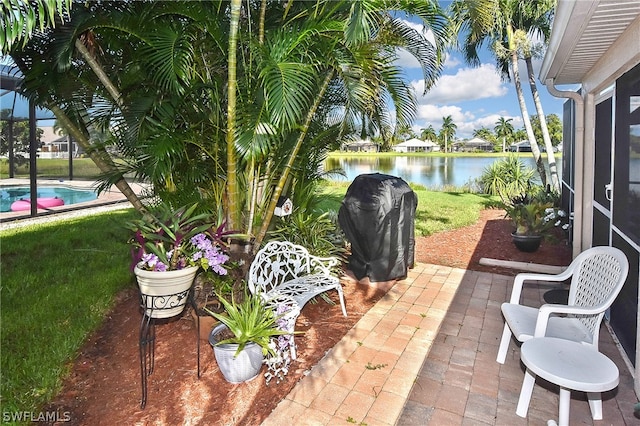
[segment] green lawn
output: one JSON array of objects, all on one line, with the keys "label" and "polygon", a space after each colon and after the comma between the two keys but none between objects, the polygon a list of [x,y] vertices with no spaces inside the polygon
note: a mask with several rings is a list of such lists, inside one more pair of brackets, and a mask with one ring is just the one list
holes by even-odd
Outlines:
[{"label": "green lawn", "polygon": [[134,285],[134,278],[129,269],[128,233],[121,224],[135,216],[131,209],[90,217],[56,222],[0,232],[1,248],[1,340],[2,412],[35,411],[59,391],[62,378],[67,374],[70,362],[88,334],[98,327],[111,307],[116,294],[125,287]]},{"label": "green lawn", "polygon": [[[427,236],[434,233],[454,229],[475,223],[478,219],[480,210],[497,206],[499,198],[481,194],[477,194],[461,191],[436,191],[428,190],[421,186],[410,184],[418,199],[418,206],[416,212],[416,222],[415,226],[416,236]],[[323,211],[333,210],[338,211],[349,184],[345,182],[331,182],[323,185],[322,196],[322,201],[319,208]]]},{"label": "green lawn", "polygon": [[[69,177],[69,173],[68,169],[69,163],[68,159],[42,159],[38,158],[36,163],[37,173],[39,178],[51,178],[64,179]],[[73,168],[74,178],[94,179],[102,173],[90,158],[73,158]],[[28,161],[25,163],[20,163],[14,170],[14,178],[29,178],[29,166]],[[0,159],[0,179],[9,178],[8,159]]]}]

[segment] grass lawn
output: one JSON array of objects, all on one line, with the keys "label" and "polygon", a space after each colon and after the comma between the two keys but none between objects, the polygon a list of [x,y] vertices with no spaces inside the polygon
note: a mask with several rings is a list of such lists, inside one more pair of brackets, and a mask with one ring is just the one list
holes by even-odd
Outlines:
[{"label": "grass lawn", "polygon": [[38,409],[59,391],[62,379],[69,371],[70,363],[87,335],[103,321],[105,313],[111,308],[115,295],[122,289],[135,283],[133,275],[129,270],[130,256],[127,241],[129,234],[122,224],[135,216],[132,209],[93,216],[55,222],[0,232],[1,249],[1,340],[2,412],[33,411]]},{"label": "grass lawn", "polygon": [[[437,191],[427,190],[423,186],[410,184],[418,199],[415,227],[416,236],[427,236],[434,233],[458,228],[475,223],[479,218],[479,212],[484,209],[497,206],[500,199],[486,195],[453,190],[449,191]],[[338,210],[350,183],[334,181],[323,185],[322,198],[319,209],[323,211]]]},{"label": "grass lawn", "polygon": [[[135,279],[130,270],[130,249],[127,243],[129,235],[123,224],[137,215],[132,209],[54,222],[0,232],[1,267],[0,272],[1,292],[0,345],[2,349],[0,357],[2,404],[3,413],[38,411],[58,392],[77,352],[88,335],[100,325],[119,291],[127,287],[135,286]],[[426,235],[471,224],[478,219],[479,211],[494,204],[495,200],[487,196],[460,192],[436,192],[415,187],[419,201],[416,217],[416,235]],[[347,188],[347,183],[323,184],[321,209],[338,211]]]}]

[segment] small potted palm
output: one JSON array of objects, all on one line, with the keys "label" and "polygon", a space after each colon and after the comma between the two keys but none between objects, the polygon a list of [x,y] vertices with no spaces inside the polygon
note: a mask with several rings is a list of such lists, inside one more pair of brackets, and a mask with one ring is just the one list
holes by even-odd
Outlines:
[{"label": "small potted palm", "polygon": [[526,252],[533,252],[538,249],[543,238],[550,236],[554,228],[561,225],[565,216],[565,212],[555,206],[554,195],[540,190],[527,193],[512,198],[507,202],[503,204],[507,216],[512,221],[514,228],[512,235],[513,242],[519,250]]},{"label": "small potted palm", "polygon": [[198,205],[184,206],[174,210],[164,203],[152,208],[140,219],[129,222],[127,226],[134,234],[130,241],[133,247],[133,271],[136,276],[145,308],[145,314],[152,318],[168,318],[179,314],[184,310],[189,290],[198,271],[205,270],[221,275],[226,275],[227,271],[224,265],[229,259],[222,237],[226,234],[223,230],[224,226],[216,226],[212,224],[210,214],[198,212]]},{"label": "small potted palm", "polygon": [[[245,294],[239,302],[233,295],[230,301],[221,296],[219,298],[225,309],[224,313],[216,313],[204,308],[211,315],[221,322],[210,331],[209,341],[212,346],[216,360],[221,372],[226,380],[231,383],[239,383],[251,380],[259,374],[265,356],[277,356],[278,349],[273,342],[274,337],[293,334],[293,330],[282,326],[282,320],[290,310],[299,309],[294,300],[266,303],[259,295]],[[279,314],[274,310],[276,305]],[[282,307],[288,304],[284,309]]]}]

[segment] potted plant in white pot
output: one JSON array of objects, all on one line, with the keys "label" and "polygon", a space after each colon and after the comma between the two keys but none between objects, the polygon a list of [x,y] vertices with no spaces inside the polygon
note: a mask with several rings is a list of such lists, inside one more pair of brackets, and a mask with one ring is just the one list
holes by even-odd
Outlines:
[{"label": "potted plant in white pot", "polygon": [[197,213],[198,205],[185,206],[174,210],[162,203],[147,212],[143,218],[129,222],[127,226],[135,233],[130,242],[133,246],[133,270],[138,282],[146,315],[152,318],[168,318],[182,313],[186,304],[188,292],[199,270],[210,270],[220,275],[228,274],[224,264],[229,260],[222,237],[225,233],[222,225],[216,226],[212,224],[210,215],[206,213]]},{"label": "potted plant in white pot", "polygon": [[[281,356],[283,351],[288,351],[288,347],[280,346],[276,343],[279,336],[283,336],[288,343],[293,341],[285,338],[293,334],[293,326],[286,320],[288,312],[299,309],[295,301],[290,298],[275,302],[271,301],[266,303],[259,295],[245,294],[240,302],[233,297],[230,302],[223,297],[219,298],[225,309],[224,313],[207,312],[221,322],[210,331],[209,341],[212,346],[216,360],[221,372],[226,380],[231,383],[239,383],[251,380],[257,376],[266,357],[276,357]],[[279,362],[278,367],[282,367],[283,362]],[[274,308],[280,313],[278,315]]]}]

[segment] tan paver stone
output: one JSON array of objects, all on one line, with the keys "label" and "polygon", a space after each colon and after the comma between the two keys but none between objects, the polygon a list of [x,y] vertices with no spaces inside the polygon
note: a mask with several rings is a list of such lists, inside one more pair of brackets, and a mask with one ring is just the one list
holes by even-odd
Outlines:
[{"label": "tan paver stone", "polygon": [[381,391],[384,384],[389,376],[389,371],[384,371],[379,369],[373,370],[366,369],[356,384],[353,389],[357,391],[368,395],[377,396]]},{"label": "tan paver stone", "polygon": [[388,337],[390,333],[383,333],[379,331],[379,327],[375,327],[377,328],[369,334],[362,342],[364,348],[365,347],[375,349],[379,349],[384,343]]},{"label": "tan paver stone", "polygon": [[325,388],[328,383],[328,381],[323,378],[309,375],[303,378],[288,395],[287,398],[298,404],[308,408],[317,395]]},{"label": "tan paver stone", "polygon": [[438,324],[434,323],[434,325],[426,327],[422,325],[418,327],[413,335],[412,340],[417,340],[425,342],[435,340],[438,334],[440,325],[438,322]]},{"label": "tan paver stone", "polygon": [[405,350],[420,353],[427,353],[432,345],[433,340],[426,337],[421,337],[417,338],[414,338],[410,340],[405,349]]},{"label": "tan paver stone", "polygon": [[421,352],[417,352],[406,350],[400,355],[400,357],[395,367],[404,370],[408,373],[415,377],[418,373],[426,356],[427,351]]},{"label": "tan paver stone", "polygon": [[375,327],[382,317],[382,315],[376,315],[370,311],[362,317],[354,327],[355,330],[370,330]]},{"label": "tan paver stone", "polygon": [[355,424],[358,424],[363,421],[369,411],[375,400],[374,396],[355,391],[352,391],[347,397],[335,413],[335,417],[340,418],[343,422],[350,418],[353,419]]},{"label": "tan paver stone", "polygon": [[[398,324],[398,320],[390,320],[389,318],[385,318],[378,323],[374,330],[377,333],[383,334],[387,337],[391,335],[395,330]],[[400,320],[402,317],[400,315]]]},{"label": "tan paver stone", "polygon": [[351,329],[345,336],[345,338],[351,341],[362,342],[375,326],[377,322],[370,327],[358,326]]},{"label": "tan paver stone", "polygon": [[396,336],[403,336],[408,339],[407,340],[411,339],[416,332],[416,328],[415,326],[411,326],[400,324],[393,330],[393,335]]},{"label": "tan paver stone", "polygon": [[307,426],[325,426],[331,424],[332,416],[322,411],[313,409],[307,409],[302,417],[297,418],[292,420],[293,422],[287,424],[293,424]]},{"label": "tan paver stone", "polygon": [[294,402],[288,399],[283,399],[277,406],[271,414],[262,424],[262,426],[279,426],[289,424],[297,424],[296,420],[298,419],[305,418],[308,407]]},{"label": "tan paver stone", "polygon": [[413,386],[415,379],[415,375],[405,370],[401,369],[393,369],[390,374],[389,377],[384,384],[382,390],[395,394],[402,397],[406,399]]},{"label": "tan paver stone", "polygon": [[[505,365],[498,364],[495,360],[503,324],[499,305],[509,299],[513,278],[453,268],[419,264],[419,269],[411,270],[409,279],[397,283],[312,370],[278,406],[264,425],[325,425],[365,423],[371,426],[456,425],[537,425],[558,417],[558,388],[536,384],[527,418],[519,418],[515,412],[523,377],[519,347],[512,341]],[[570,418],[573,424],[592,424],[601,425],[636,424],[632,407],[637,401],[633,389],[633,379],[627,371],[611,338],[604,332],[600,334],[607,337],[599,349],[620,364],[622,390],[603,398],[604,422],[592,422],[585,397],[578,392],[572,397]],[[540,286],[523,292],[523,302],[539,306],[542,296],[550,287]]]},{"label": "tan paver stone", "polygon": [[403,353],[407,346],[409,339],[402,336],[394,337],[396,336],[391,336],[385,341],[384,348],[385,352],[390,352],[398,356],[399,356]]},{"label": "tan paver stone", "polygon": [[399,354],[388,350],[389,345],[385,345],[383,350],[379,351],[378,353],[370,363],[374,366],[386,366],[381,368],[389,371],[394,368],[400,356]]},{"label": "tan paver stone", "polygon": [[405,398],[389,392],[383,391],[378,394],[366,418],[372,418],[377,420],[375,421],[385,424],[393,424],[400,414],[404,405]]},{"label": "tan paver stone", "polygon": [[333,376],[338,370],[346,361],[341,360],[330,356],[325,356],[320,362],[313,367],[311,371],[310,376],[319,377],[329,382]]},{"label": "tan paver stone", "polygon": [[359,368],[354,368],[350,363],[346,363],[340,368],[332,378],[330,382],[341,386],[349,389],[353,389],[355,385],[361,376],[363,372],[363,370]]},{"label": "tan paver stone", "polygon": [[407,314],[420,316],[419,317],[423,319],[426,315],[428,311],[427,306],[425,306],[420,304],[414,303],[407,313]]},{"label": "tan paver stone", "polygon": [[363,342],[363,345],[360,345],[351,355],[348,360],[352,365],[365,365],[373,360],[379,350],[366,346]]},{"label": "tan paver stone", "polygon": [[353,353],[357,348],[359,339],[354,335],[349,335],[351,336],[346,336],[332,348],[327,352],[327,356],[334,358],[341,361],[346,361]]},{"label": "tan paver stone", "polygon": [[329,383],[324,387],[312,402],[310,408],[327,413],[333,416],[337,409],[343,402],[351,390],[333,383]]},{"label": "tan paver stone", "polygon": [[439,296],[439,297],[432,302],[431,307],[433,309],[438,309],[446,313],[449,308],[451,301],[449,298],[444,298]]},{"label": "tan paver stone", "polygon": [[[400,324],[409,326],[414,328],[419,327],[421,322],[424,317],[418,314],[407,313],[402,319],[401,318]],[[412,308],[410,309],[413,309],[413,305]]]}]

